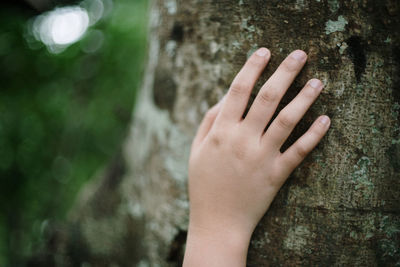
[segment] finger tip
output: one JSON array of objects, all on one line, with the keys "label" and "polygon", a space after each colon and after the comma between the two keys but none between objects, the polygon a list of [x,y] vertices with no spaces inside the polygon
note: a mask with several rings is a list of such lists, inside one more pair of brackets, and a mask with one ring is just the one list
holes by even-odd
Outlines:
[{"label": "finger tip", "polygon": [[320,123],[327,127],[329,127],[331,121],[329,117],[326,115],[322,115],[321,117],[320,115],[319,121]]},{"label": "finger tip", "polygon": [[314,78],[309,80],[309,85],[314,88],[318,89],[322,89],[324,86],[321,80],[317,79],[318,78]]},{"label": "finger tip", "polygon": [[259,48],[256,52],[257,55],[262,57],[269,58],[271,54],[270,50],[264,47],[260,47],[262,48]]},{"label": "finger tip", "polygon": [[305,61],[307,58],[307,54],[302,50],[296,49],[298,50],[293,51],[291,54],[292,57],[297,60],[301,62]]}]

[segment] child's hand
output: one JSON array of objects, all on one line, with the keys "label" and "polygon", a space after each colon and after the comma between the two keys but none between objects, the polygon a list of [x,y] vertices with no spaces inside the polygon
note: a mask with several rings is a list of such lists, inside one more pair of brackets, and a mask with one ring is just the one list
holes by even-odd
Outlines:
[{"label": "child's hand", "polygon": [[322,116],[317,119],[306,133],[284,152],[280,152],[281,147],[295,126],[318,96],[323,86],[319,80],[315,79],[310,80],[296,97],[283,109],[265,132],[264,130],[274,113],[280,100],[305,63],[307,56],[303,51],[297,50],[291,53],[262,87],[245,118],[242,118],[254,85],[268,62],[271,53],[265,48],[260,48],[247,61],[232,83],[230,88],[223,100],[208,111],[199,128],[192,145],[189,167],[190,222],[184,266],[245,266],[247,250],[251,235],[258,222],[267,210],[276,194],[294,168],[299,165],[306,156],[318,143],[328,130],[331,120],[326,116]]}]

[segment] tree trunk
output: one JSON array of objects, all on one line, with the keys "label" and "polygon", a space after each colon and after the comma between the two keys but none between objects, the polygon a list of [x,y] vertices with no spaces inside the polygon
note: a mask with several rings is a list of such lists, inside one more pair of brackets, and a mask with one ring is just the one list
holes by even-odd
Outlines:
[{"label": "tree trunk", "polygon": [[315,77],[324,81],[325,88],[319,98],[295,130],[286,146],[301,135],[319,114],[328,114],[332,119],[331,129],[321,143],[291,176],[278,194],[270,209],[259,224],[254,233],[248,255],[248,266],[384,266],[400,266],[400,104],[400,49],[399,45],[400,3],[395,0],[378,1],[294,0],[249,1],[245,0],[224,1],[196,0],[157,0],[152,6],[148,65],[134,116],[131,133],[125,146],[124,157],[127,169],[124,175],[108,175],[98,181],[99,186],[89,186],[82,195],[88,200],[82,200],[71,216],[82,244],[81,259],[92,263],[101,262],[143,266],[175,266],[181,263],[188,221],[187,180],[187,162],[191,140],[205,111],[223,95],[249,54],[261,45],[271,49],[272,58],[253,95],[289,52],[302,48],[309,56],[308,63],[284,97],[281,107],[289,102],[309,79]]}]

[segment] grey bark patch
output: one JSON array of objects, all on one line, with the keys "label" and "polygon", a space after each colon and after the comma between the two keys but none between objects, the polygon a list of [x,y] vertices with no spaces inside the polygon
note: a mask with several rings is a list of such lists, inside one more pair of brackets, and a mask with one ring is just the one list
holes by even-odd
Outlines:
[{"label": "grey bark patch", "polygon": [[177,92],[177,86],[174,80],[171,76],[169,72],[166,70],[157,69],[154,84],[153,97],[155,104],[160,108],[172,112],[174,105]]},{"label": "grey bark patch", "polygon": [[327,34],[332,34],[330,33],[345,31],[345,28],[348,23],[348,22],[343,16],[339,16],[337,21],[328,20],[326,23],[325,32]]}]

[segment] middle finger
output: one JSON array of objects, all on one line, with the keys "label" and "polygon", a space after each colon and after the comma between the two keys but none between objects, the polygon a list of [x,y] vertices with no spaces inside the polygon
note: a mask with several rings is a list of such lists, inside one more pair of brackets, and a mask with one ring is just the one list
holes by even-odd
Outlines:
[{"label": "middle finger", "polygon": [[305,52],[301,50],[295,50],[283,61],[275,72],[261,88],[243,122],[246,126],[260,134],[260,138],[266,126],[272,117],[281,99],[291,84],[306,62],[307,56]]}]

